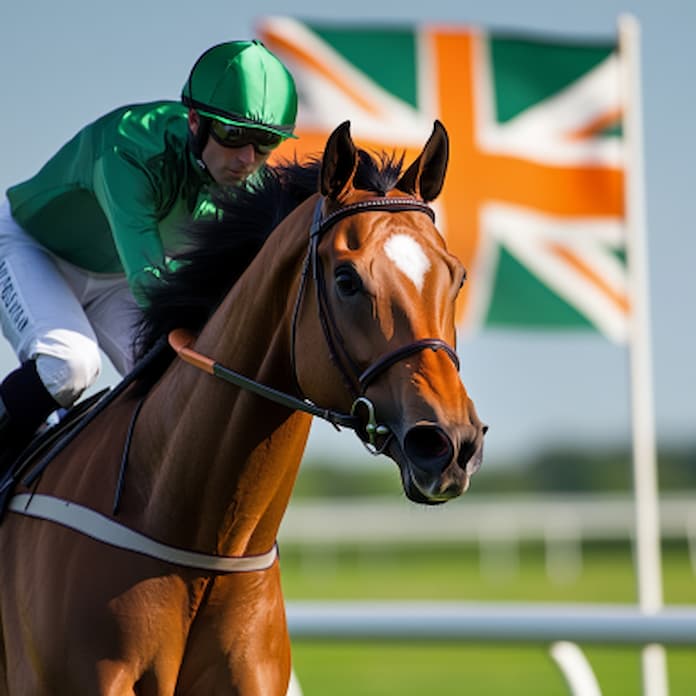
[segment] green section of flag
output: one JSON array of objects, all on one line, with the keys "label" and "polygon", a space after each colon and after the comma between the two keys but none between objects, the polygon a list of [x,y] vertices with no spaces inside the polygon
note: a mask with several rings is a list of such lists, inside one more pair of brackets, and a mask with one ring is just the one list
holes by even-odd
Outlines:
[{"label": "green section of flag", "polygon": [[498,122],[506,122],[534,104],[555,94],[598,65],[615,49],[609,45],[586,45],[545,42],[489,36],[490,57],[495,77],[494,90]]},{"label": "green section of flag", "polygon": [[343,57],[387,91],[414,107],[418,105],[416,74],[416,64],[417,58],[416,35],[413,30],[383,29],[362,27],[338,26],[327,27],[309,24],[309,28]]},{"label": "green section of flag", "polygon": [[501,246],[499,253],[499,257],[494,288],[484,324],[490,326],[504,326],[517,325],[542,328],[546,327],[585,328],[592,326],[586,318],[543,284],[524,266]]}]

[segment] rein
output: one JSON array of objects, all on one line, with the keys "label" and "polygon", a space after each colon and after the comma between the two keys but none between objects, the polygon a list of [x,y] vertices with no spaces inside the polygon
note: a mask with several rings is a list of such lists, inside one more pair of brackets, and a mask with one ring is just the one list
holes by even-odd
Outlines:
[{"label": "rein", "polygon": [[251,379],[214,361],[210,358],[195,351],[190,346],[195,339],[194,335],[183,329],[177,329],[170,332],[168,339],[171,346],[182,360],[211,375],[215,376],[239,387],[294,410],[303,411],[328,421],[336,427],[347,427],[355,430],[358,420],[355,416],[321,408],[307,400],[303,400]]},{"label": "rein", "polygon": [[[385,354],[364,370],[359,370],[345,348],[345,343],[330,311],[318,253],[318,245],[325,232],[342,219],[359,213],[376,211],[425,213],[434,222],[434,211],[426,203],[410,198],[373,198],[348,205],[322,217],[323,200],[320,196],[315,207],[308,250],[303,267],[300,285],[294,307],[291,331],[291,361],[294,380],[301,394],[301,389],[297,381],[295,351],[297,321],[304,297],[310,270],[315,286],[319,318],[331,360],[337,367],[353,400],[350,415],[318,406],[305,397],[301,399],[263,384],[234,371],[191,349],[195,337],[184,329],[173,330],[168,337],[169,343],[181,359],[203,371],[286,407],[305,412],[328,421],[337,428],[347,427],[356,431],[369,453],[376,455],[384,451],[391,437],[390,428],[377,422],[374,406],[365,395],[368,386],[379,376],[393,365],[410,356],[429,349],[435,351],[443,350],[459,371],[460,364],[455,349],[439,338],[420,339]],[[364,426],[356,414],[362,408],[366,410],[367,420]],[[380,447],[377,439],[382,437],[386,438]]]}]

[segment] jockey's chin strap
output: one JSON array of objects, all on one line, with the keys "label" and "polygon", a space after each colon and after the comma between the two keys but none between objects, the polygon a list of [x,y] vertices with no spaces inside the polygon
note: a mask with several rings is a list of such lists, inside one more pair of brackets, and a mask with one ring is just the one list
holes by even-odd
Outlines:
[{"label": "jockey's chin strap", "polygon": [[324,197],[319,197],[315,207],[308,249],[293,313],[291,332],[291,353],[292,369],[298,389],[301,392],[296,376],[295,345],[298,318],[310,272],[314,282],[320,322],[332,363],[337,367],[353,400],[350,415],[319,407],[308,399],[301,399],[258,382],[230,369],[195,351],[191,347],[196,337],[181,328],[169,333],[169,343],[183,360],[208,373],[288,408],[305,412],[328,421],[336,427],[348,427],[356,432],[370,453],[376,455],[384,452],[391,438],[389,426],[377,423],[374,405],[365,393],[369,385],[379,376],[396,363],[425,350],[443,351],[459,371],[459,360],[454,348],[439,338],[426,338],[414,341],[381,356],[364,370],[359,369],[351,358],[331,312],[318,253],[319,242],[326,231],[339,221],[352,215],[373,211],[425,213],[434,222],[434,213],[431,207],[419,200],[405,197],[377,197],[350,204],[323,216]]}]

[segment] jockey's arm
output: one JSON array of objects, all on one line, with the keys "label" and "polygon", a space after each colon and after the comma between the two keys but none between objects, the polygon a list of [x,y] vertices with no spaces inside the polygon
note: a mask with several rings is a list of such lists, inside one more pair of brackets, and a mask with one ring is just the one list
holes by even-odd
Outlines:
[{"label": "jockey's arm", "polygon": [[160,192],[152,174],[142,164],[115,148],[96,163],[94,182],[94,191],[112,229],[114,243],[124,269],[130,287],[138,303],[142,306],[146,304],[143,287],[155,281],[166,266],[165,255],[158,229],[158,208]]}]

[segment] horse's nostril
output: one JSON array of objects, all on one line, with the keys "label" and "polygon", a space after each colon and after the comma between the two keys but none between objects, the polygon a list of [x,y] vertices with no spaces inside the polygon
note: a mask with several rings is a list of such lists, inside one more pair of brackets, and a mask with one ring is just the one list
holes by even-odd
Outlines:
[{"label": "horse's nostril", "polygon": [[438,474],[452,460],[454,449],[452,443],[443,430],[436,426],[422,425],[410,429],[404,438],[404,452],[413,464],[422,470]]},{"label": "horse's nostril", "polygon": [[458,464],[464,467],[471,459],[477,452],[477,441],[471,441],[469,442],[462,442],[457,458]]}]

